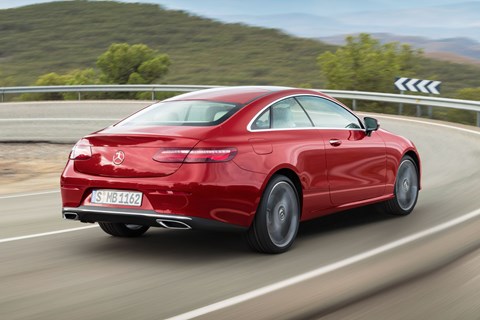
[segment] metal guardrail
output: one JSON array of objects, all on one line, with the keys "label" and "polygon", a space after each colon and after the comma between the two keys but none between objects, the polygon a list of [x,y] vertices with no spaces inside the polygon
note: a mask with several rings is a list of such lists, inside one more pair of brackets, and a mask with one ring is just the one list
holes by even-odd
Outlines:
[{"label": "metal guardrail", "polygon": [[[352,108],[356,110],[357,100],[395,103],[399,103],[399,112],[401,115],[403,108],[403,104],[417,105],[417,115],[421,115],[420,106],[428,106],[431,114],[431,107],[439,107],[465,110],[477,112],[477,126],[480,126],[480,101],[474,101],[444,98],[413,95],[406,95],[383,93],[355,91],[331,90],[319,90],[336,98],[352,99]],[[87,92],[152,92],[152,100],[155,100],[155,92],[189,92],[204,89],[214,88],[222,86],[198,85],[67,85],[65,86],[34,86],[12,87],[0,87],[0,93],[2,103],[6,94],[39,93],[44,93],[77,92],[79,101],[81,99],[81,94]]]},{"label": "metal guardrail", "polygon": [[5,94],[43,93],[50,93],[73,92],[78,93],[78,99],[81,100],[81,94],[88,92],[152,92],[152,99],[153,101],[155,92],[187,92],[218,87],[221,86],[199,85],[64,85],[62,86],[32,86],[10,87],[0,87],[1,102],[3,102]]}]

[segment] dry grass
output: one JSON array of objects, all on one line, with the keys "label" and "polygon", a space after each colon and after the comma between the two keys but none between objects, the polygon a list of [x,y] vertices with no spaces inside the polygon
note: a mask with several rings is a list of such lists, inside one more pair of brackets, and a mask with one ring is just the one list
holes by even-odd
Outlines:
[{"label": "dry grass", "polygon": [[46,190],[50,190],[59,188],[59,177],[65,165],[70,150],[72,146],[65,144],[56,144],[36,143],[28,144],[6,143],[0,143],[0,194],[8,194]]}]

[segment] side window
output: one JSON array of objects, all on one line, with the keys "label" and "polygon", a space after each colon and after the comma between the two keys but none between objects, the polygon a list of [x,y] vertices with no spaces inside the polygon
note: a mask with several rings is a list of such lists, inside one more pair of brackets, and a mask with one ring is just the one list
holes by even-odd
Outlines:
[{"label": "side window", "polygon": [[302,108],[294,98],[288,98],[278,102],[271,106],[272,128],[298,128],[313,127],[313,125],[309,119],[305,112]]},{"label": "side window", "polygon": [[314,123],[315,127],[334,128],[344,128],[361,129],[362,126],[357,118],[347,110],[339,105],[329,100],[322,98],[311,96],[299,96],[297,99]]}]

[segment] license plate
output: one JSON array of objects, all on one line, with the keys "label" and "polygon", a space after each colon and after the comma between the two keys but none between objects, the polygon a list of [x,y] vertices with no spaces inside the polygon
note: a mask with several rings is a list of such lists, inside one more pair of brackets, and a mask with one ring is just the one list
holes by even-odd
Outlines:
[{"label": "license plate", "polygon": [[100,190],[93,190],[91,200],[92,203],[101,204],[111,204],[133,206],[141,206],[142,202],[142,193],[140,192],[123,191],[115,190],[109,190],[104,189]]}]

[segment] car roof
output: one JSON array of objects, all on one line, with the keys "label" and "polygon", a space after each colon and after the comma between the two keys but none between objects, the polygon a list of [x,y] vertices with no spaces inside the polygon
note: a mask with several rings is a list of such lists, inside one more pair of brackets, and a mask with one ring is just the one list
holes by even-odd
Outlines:
[{"label": "car roof", "polygon": [[271,93],[286,90],[293,89],[293,88],[277,86],[238,86],[234,87],[221,87],[196,91],[176,96],[164,101],[189,100],[204,100],[240,104],[246,104]]}]

